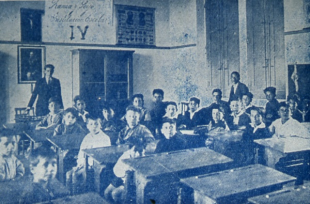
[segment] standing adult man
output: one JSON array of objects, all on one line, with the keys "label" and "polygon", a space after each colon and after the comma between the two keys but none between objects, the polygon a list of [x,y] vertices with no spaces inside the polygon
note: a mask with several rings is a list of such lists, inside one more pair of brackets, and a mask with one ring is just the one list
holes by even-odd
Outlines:
[{"label": "standing adult man", "polygon": [[240,82],[240,74],[237,72],[235,71],[231,73],[231,78],[232,84],[229,99],[229,103],[233,100],[241,100],[242,96],[245,94],[249,92],[249,91],[248,87],[244,84]]},{"label": "standing adult man", "polygon": [[60,81],[52,76],[54,72],[54,66],[51,64],[49,64],[44,67],[44,77],[36,81],[35,87],[32,93],[32,95],[28,104],[27,109],[30,109],[33,105],[37,97],[38,97],[36,104],[36,115],[39,116],[47,115],[49,113],[48,106],[48,100],[53,97],[54,98],[59,102],[61,110],[62,108],[63,110],[63,104],[62,100],[61,91]]}]

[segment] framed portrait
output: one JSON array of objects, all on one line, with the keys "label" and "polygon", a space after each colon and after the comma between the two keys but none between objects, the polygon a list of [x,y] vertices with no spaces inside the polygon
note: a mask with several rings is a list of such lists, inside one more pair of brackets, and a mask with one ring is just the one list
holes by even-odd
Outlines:
[{"label": "framed portrait", "polygon": [[43,71],[45,64],[45,47],[39,46],[18,46],[18,83],[21,84],[30,83],[34,83],[43,76]]}]

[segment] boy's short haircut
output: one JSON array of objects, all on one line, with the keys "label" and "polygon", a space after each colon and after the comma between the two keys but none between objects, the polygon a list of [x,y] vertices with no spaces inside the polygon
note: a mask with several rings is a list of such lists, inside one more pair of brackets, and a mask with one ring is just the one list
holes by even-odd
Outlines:
[{"label": "boy's short haircut", "polygon": [[245,95],[250,98],[251,102],[253,98],[254,97],[252,93],[250,92],[246,92],[248,93],[243,94],[243,97]]},{"label": "boy's short haircut", "polygon": [[215,92],[220,94],[219,95],[221,98],[222,96],[222,91],[219,89],[214,89],[212,92],[212,96]]},{"label": "boy's short haircut", "polygon": [[53,101],[54,103],[59,105],[59,99],[58,101],[55,97],[51,97],[48,101],[48,104],[52,103]]},{"label": "boy's short haircut", "polygon": [[257,111],[260,115],[263,115],[263,112],[259,109],[261,108],[255,107],[251,107],[250,110],[250,114],[252,110],[253,111]]},{"label": "boy's short haircut", "polygon": [[98,121],[96,120],[100,119],[100,117],[96,115],[91,115],[87,114],[86,117],[86,124],[88,124],[89,120],[91,120]]},{"label": "boy's short haircut", "polygon": [[176,119],[172,119],[167,117],[164,117],[162,120],[161,125],[161,129],[163,125],[163,124],[167,123],[172,124],[176,124]]},{"label": "boy's short haircut", "polygon": [[212,107],[211,112],[215,109],[221,111],[220,107],[217,103],[216,105]]},{"label": "boy's short haircut", "polygon": [[276,88],[274,87],[268,87],[263,90],[266,95],[266,93],[267,91],[273,94],[274,95],[276,95]]},{"label": "boy's short haircut", "polygon": [[283,107],[288,108],[288,104],[285,102],[280,102],[279,105],[278,112],[282,106]]},{"label": "boy's short haircut", "polygon": [[50,64],[46,64],[48,65],[45,65],[44,70],[47,70],[45,69],[50,68],[52,72],[53,73],[54,73],[54,69],[55,69],[54,65]]},{"label": "boy's short haircut", "polygon": [[126,113],[129,111],[133,111],[139,113],[141,116],[141,109],[132,105],[129,105],[126,109]]},{"label": "boy's short haircut", "polygon": [[76,95],[73,100],[75,104],[76,104],[78,100],[80,101],[84,101],[85,102],[84,98],[79,95]]},{"label": "boy's short haircut", "polygon": [[29,160],[31,166],[37,166],[37,165],[39,162],[39,157],[49,159],[57,159],[57,155],[55,151],[51,149],[48,145],[44,145],[40,147],[37,147],[39,148],[33,150],[30,155]]},{"label": "boy's short haircut", "polygon": [[66,114],[71,113],[76,119],[78,117],[78,113],[76,109],[71,107],[69,108],[68,108],[65,110],[63,115],[65,116]]},{"label": "boy's short haircut", "polygon": [[239,103],[240,101],[236,99],[234,99],[230,101],[230,105],[232,102],[236,102]]},{"label": "boy's short haircut", "polygon": [[158,94],[162,95],[163,98],[164,96],[164,91],[161,89],[154,89],[153,91],[153,95]]},{"label": "boy's short haircut", "polygon": [[192,97],[188,100],[190,101],[194,101],[196,104],[200,105],[200,99],[199,99],[196,97]]},{"label": "boy's short haircut", "polygon": [[235,71],[234,70],[231,74],[231,77],[234,73],[238,78],[240,81],[240,76],[239,72]]},{"label": "boy's short haircut", "polygon": [[135,98],[141,98],[143,103],[144,99],[144,96],[141,94],[136,94],[132,96],[132,102],[133,102]]},{"label": "boy's short haircut", "polygon": [[177,106],[176,102],[172,101],[168,101],[170,102],[166,102],[165,106],[166,104],[166,108],[170,105],[174,105],[176,108],[177,110]]}]

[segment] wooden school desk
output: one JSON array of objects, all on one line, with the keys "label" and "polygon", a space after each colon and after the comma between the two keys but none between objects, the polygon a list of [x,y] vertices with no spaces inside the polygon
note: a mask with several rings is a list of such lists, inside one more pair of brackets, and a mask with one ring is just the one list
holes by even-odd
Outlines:
[{"label": "wooden school desk", "polygon": [[281,189],[284,184],[294,181],[296,179],[293,177],[265,166],[258,164],[247,166],[204,175],[182,179],[181,178],[181,182],[185,184],[189,187],[193,189],[194,193],[194,202],[198,204],[203,203],[239,203],[246,203],[247,198],[253,196],[259,195],[276,190]]},{"label": "wooden school desk", "polygon": [[49,137],[53,135],[54,131],[54,129],[45,129],[47,130],[41,129],[43,130],[28,130],[24,131],[24,135],[30,140],[30,151],[32,151],[35,147],[36,144],[44,142],[48,139],[46,138]]},{"label": "wooden school desk", "polygon": [[106,200],[99,196],[97,193],[91,192],[92,193],[87,193],[78,195],[70,196],[53,200],[50,202],[48,203],[57,204],[79,204],[77,203],[86,204],[109,204]]},{"label": "wooden school desk", "polygon": [[57,152],[58,158],[58,178],[60,182],[65,183],[65,176],[66,172],[65,168],[64,159],[68,151],[75,151],[78,153],[81,144],[85,136],[85,134],[66,134],[64,135],[59,135],[55,136],[47,137],[47,139],[55,148]]},{"label": "wooden school desk", "polygon": [[186,147],[189,148],[193,148],[204,147],[205,145],[205,141],[207,137],[203,134],[199,134],[194,132],[194,130],[180,130],[181,134],[180,136],[186,143]]},{"label": "wooden school desk", "polygon": [[[305,174],[309,174],[309,166],[308,164],[310,160],[310,138],[295,137],[291,137],[283,138],[271,137],[273,138],[254,140],[254,142],[260,147],[258,148],[263,148],[265,153],[264,156],[267,161],[267,164],[269,167],[276,168],[276,163],[278,169],[285,172],[291,174],[291,172],[294,176],[298,176],[298,179],[303,179],[304,176],[308,176]],[[281,163],[278,163],[281,158],[282,158]]]},{"label": "wooden school desk", "polygon": [[[164,201],[171,196],[177,195],[177,186],[180,178],[182,178],[203,173],[217,171],[229,168],[232,162],[231,159],[210,149],[203,147],[204,148],[189,149],[172,152],[156,154],[146,156],[133,159],[127,159],[123,161],[135,172],[136,200],[137,203],[148,203],[150,198],[160,200],[159,196],[162,196]],[[171,191],[169,194],[169,188]],[[164,197],[166,195],[169,197]]]},{"label": "wooden school desk", "polygon": [[310,183],[295,187],[286,187],[281,190],[262,195],[254,197],[248,199],[249,202],[255,204],[309,204],[310,202],[310,186],[309,184]]},{"label": "wooden school desk", "polygon": [[[26,147],[25,143],[29,138],[25,136],[24,132],[26,131],[29,132],[35,129],[35,127],[37,123],[31,122],[19,122],[15,123],[7,123],[3,124],[3,126],[5,129],[9,129],[13,131],[15,133],[13,134],[19,135],[19,143],[21,143],[21,150],[20,152],[19,145],[17,145],[17,154],[21,153],[24,154]],[[28,144],[33,145],[30,139]]]},{"label": "wooden school desk", "polygon": [[[109,185],[110,182],[108,182],[110,178],[102,177],[103,172],[109,175],[113,173],[113,168],[115,164],[118,160],[121,155],[126,151],[129,150],[129,145],[123,144],[125,145],[121,145],[106,147],[88,149],[82,150],[85,154],[85,165],[86,163],[85,169],[88,169],[88,161],[90,157],[93,161],[93,165],[92,167],[94,170],[94,181],[95,191],[101,194],[103,193],[105,188]],[[105,170],[109,171],[111,172],[104,172]]]},{"label": "wooden school desk", "polygon": [[235,163],[237,166],[241,164],[246,160],[245,156],[245,152],[248,151],[247,147],[248,145],[243,141],[243,137],[244,131],[240,130],[227,131],[223,130],[221,131],[212,131],[206,134],[209,138],[213,140],[213,145],[211,145],[211,148],[215,151],[220,153],[233,159]]},{"label": "wooden school desk", "polygon": [[[22,198],[23,194],[28,188],[32,186],[32,176],[27,175],[23,177],[16,180],[12,180],[8,181],[0,182],[0,202],[1,204],[6,203],[10,204],[15,203],[19,203]],[[71,193],[56,179],[54,179],[51,185],[54,191],[55,192],[60,193],[60,191],[62,195],[68,195]]]}]

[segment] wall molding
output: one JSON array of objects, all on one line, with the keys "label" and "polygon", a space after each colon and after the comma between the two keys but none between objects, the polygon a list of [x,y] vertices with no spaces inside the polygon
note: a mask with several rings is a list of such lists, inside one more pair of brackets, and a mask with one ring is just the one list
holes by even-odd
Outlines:
[{"label": "wall molding", "polygon": [[22,45],[30,46],[28,45],[35,46],[58,46],[77,47],[93,47],[112,48],[128,48],[147,49],[177,49],[191,47],[196,47],[196,44],[191,44],[176,46],[146,46],[135,45],[128,46],[124,45],[100,44],[96,44],[76,43],[69,43],[49,42],[31,42],[13,41],[0,41],[0,44]]},{"label": "wall molding", "polygon": [[303,30],[290,31],[284,32],[284,35],[290,35],[299,34],[306,33],[310,33],[310,27],[306,28],[301,29]]}]

